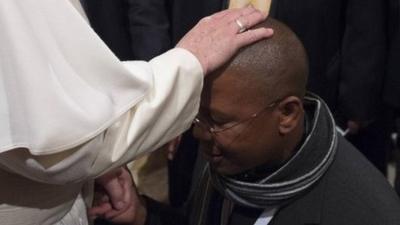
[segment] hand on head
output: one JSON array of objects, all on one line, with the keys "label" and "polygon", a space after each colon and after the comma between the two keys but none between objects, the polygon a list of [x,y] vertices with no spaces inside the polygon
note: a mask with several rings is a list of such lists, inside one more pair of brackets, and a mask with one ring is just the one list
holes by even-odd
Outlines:
[{"label": "hand on head", "polygon": [[250,6],[242,9],[233,9],[225,10],[208,17],[202,19],[190,32],[185,35],[177,45],[177,47],[183,48],[191,52],[197,57],[203,68],[204,74],[208,73],[223,65],[225,63],[242,47],[264,38],[270,37],[273,33],[272,29],[262,28],[248,29],[266,19],[266,15]]}]

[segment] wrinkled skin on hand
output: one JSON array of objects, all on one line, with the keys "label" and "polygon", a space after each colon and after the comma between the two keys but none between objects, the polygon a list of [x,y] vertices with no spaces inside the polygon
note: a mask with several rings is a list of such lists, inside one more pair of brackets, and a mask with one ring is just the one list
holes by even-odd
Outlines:
[{"label": "wrinkled skin on hand", "polygon": [[185,35],[177,45],[177,47],[183,48],[194,54],[198,59],[203,69],[204,74],[208,74],[224,64],[242,47],[264,38],[272,36],[273,32],[271,29],[260,28],[256,29],[250,29],[241,33],[239,32],[240,28],[235,20],[239,20],[246,28],[250,28],[266,19],[266,15],[251,6],[240,9],[233,9],[225,10],[202,19],[194,28]]}]

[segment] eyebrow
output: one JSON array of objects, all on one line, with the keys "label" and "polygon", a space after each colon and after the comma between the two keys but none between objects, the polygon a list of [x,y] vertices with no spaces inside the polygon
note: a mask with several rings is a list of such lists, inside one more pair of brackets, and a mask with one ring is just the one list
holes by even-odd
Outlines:
[{"label": "eyebrow", "polygon": [[205,112],[209,115],[211,116],[212,115],[219,117],[221,117],[221,119],[236,119],[236,117],[229,114],[228,113],[214,108],[206,107],[200,105],[200,111]]}]

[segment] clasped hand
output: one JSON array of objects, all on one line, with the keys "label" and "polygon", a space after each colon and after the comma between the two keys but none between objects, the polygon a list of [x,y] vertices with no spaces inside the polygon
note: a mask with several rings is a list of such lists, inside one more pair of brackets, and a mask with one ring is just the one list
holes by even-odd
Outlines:
[{"label": "clasped hand", "polygon": [[146,210],[143,202],[138,194],[130,172],[126,167],[121,167],[102,176],[96,180],[96,185],[94,202],[92,208],[88,209],[88,215],[90,219],[102,218],[117,224],[125,224],[140,225],[144,224],[146,216]]}]

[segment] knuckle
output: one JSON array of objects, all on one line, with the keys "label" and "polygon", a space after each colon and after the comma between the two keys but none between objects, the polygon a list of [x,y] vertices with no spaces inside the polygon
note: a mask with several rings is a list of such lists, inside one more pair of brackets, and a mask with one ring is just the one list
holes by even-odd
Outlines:
[{"label": "knuckle", "polygon": [[251,43],[257,40],[258,38],[258,37],[255,31],[251,30],[249,30],[249,32],[248,30],[246,34],[248,41],[248,43]]},{"label": "knuckle", "polygon": [[202,23],[206,23],[211,21],[212,20],[212,16],[208,16],[203,18],[199,21]]},{"label": "knuckle", "polygon": [[259,12],[255,15],[257,15],[257,19],[260,20],[264,20],[265,18],[264,14],[261,12]]}]

